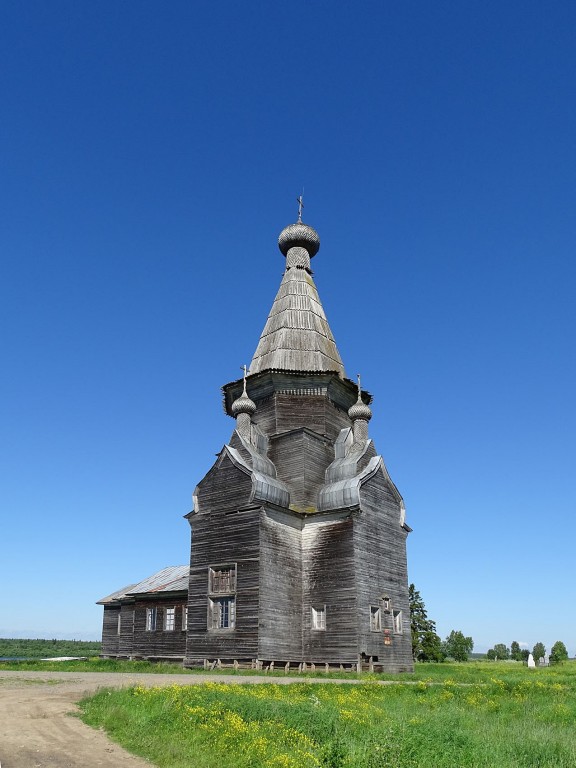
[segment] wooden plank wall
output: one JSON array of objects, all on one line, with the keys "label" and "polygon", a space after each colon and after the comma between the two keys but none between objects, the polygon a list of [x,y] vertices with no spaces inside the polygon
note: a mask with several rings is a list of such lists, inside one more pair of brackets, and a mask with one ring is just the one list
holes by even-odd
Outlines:
[{"label": "wooden plank wall", "polygon": [[[387,671],[394,672],[410,671],[413,667],[411,645],[410,621],[406,551],[407,531],[400,526],[400,504],[392,493],[381,470],[361,488],[361,513],[354,518],[354,555],[356,563],[356,571],[358,610],[358,624],[360,629],[359,650],[369,656],[378,656],[378,661]],[[370,605],[379,605],[383,595],[388,595],[392,602],[392,609],[403,610],[403,635],[393,635],[392,614],[383,616],[384,626],[390,633],[391,645],[385,645],[383,632],[370,632]]]},{"label": "wooden plank wall", "polygon": [[260,633],[258,659],[302,662],[302,599],[301,534],[302,522],[299,516],[269,509],[261,512],[260,555]]},{"label": "wooden plank wall", "polygon": [[119,639],[117,630],[118,626],[118,617],[120,614],[120,605],[105,605],[103,612],[102,650],[100,655],[115,657],[118,652]]},{"label": "wooden plank wall", "polygon": [[[350,516],[321,516],[307,520],[303,532],[303,599],[302,603],[303,655],[307,662],[326,663],[353,663],[357,661],[358,646],[356,620],[357,615],[354,564],[353,523]],[[320,608],[326,604],[326,630],[312,630],[311,625],[312,607]]]},{"label": "wooden plank wall", "polygon": [[[260,506],[241,506],[241,502],[249,497],[251,486],[250,478],[225,459],[214,472],[207,474],[208,483],[202,482],[198,489],[199,512],[190,519],[192,530],[191,561],[188,606],[188,634],[185,664],[194,665],[206,658],[232,659],[237,658],[258,658],[258,624],[259,528]],[[233,563],[237,565],[236,614],[236,628],[232,630],[209,630],[207,625],[208,613],[208,568]]]},{"label": "wooden plank wall", "polygon": [[257,402],[257,409],[254,415],[253,420],[265,434],[271,436],[302,427],[306,427],[316,432],[320,435],[326,435],[334,441],[341,429],[351,424],[346,412],[332,403],[326,395],[296,395],[277,393]]},{"label": "wooden plank wall", "polygon": [[[186,594],[182,592],[169,597],[157,597],[145,596],[137,601],[134,607],[134,632],[133,651],[132,656],[139,658],[166,658],[183,659],[185,653],[186,633],[182,631],[182,611],[185,605]],[[167,607],[176,607],[175,628],[172,632],[163,630],[164,612]],[[157,607],[157,616],[156,629],[152,631],[146,630],[146,609]]]},{"label": "wooden plank wall", "polygon": [[275,437],[271,439],[269,455],[277,468],[279,478],[286,484],[290,491],[290,505],[292,509],[307,513],[315,511],[317,507],[318,493],[325,480],[325,470],[334,457],[333,445],[324,437],[311,432],[305,427]]},{"label": "wooden plank wall", "polygon": [[134,652],[134,629],[135,605],[133,601],[122,605],[121,612],[121,630],[118,647],[118,656],[127,658],[132,656]]},{"label": "wooden plank wall", "polygon": [[235,466],[223,448],[218,457],[217,461],[198,485],[196,490],[197,504],[197,509],[193,519],[203,514],[222,516],[229,511],[235,511],[239,508],[249,503],[250,496],[252,489],[252,482],[250,477]]}]

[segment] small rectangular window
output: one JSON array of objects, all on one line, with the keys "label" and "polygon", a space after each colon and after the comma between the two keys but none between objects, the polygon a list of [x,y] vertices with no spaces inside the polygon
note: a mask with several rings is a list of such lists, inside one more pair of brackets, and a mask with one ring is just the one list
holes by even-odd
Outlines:
[{"label": "small rectangular window", "polygon": [[402,611],[400,610],[393,610],[393,622],[394,634],[402,634],[403,630]]},{"label": "small rectangular window", "polygon": [[182,609],[182,623],[181,627],[183,631],[187,631],[188,617],[188,611],[187,606],[183,606]]},{"label": "small rectangular window", "polygon": [[235,597],[225,597],[227,598],[208,599],[208,625],[210,629],[235,629],[235,617],[236,613],[235,606]]},{"label": "small rectangular window", "polygon": [[153,608],[146,608],[146,631],[156,631],[157,608],[155,607]]},{"label": "small rectangular window", "polygon": [[317,630],[326,630],[326,605],[320,608],[316,608],[312,607],[312,629]]},{"label": "small rectangular window", "polygon": [[380,607],[376,606],[370,606],[370,627],[371,631],[380,631],[382,627],[381,618],[381,611]]},{"label": "small rectangular window", "polygon": [[213,594],[232,593],[236,591],[236,565],[227,565],[225,566],[209,568],[209,593]]},{"label": "small rectangular window", "polygon": [[164,608],[164,631],[174,631],[175,627],[175,607]]},{"label": "small rectangular window", "polygon": [[121,633],[121,614],[118,615],[117,626],[117,634],[120,635]]}]

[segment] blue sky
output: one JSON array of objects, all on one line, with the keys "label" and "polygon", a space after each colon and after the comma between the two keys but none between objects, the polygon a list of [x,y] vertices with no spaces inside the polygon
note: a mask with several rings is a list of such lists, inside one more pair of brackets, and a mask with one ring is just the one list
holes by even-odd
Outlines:
[{"label": "blue sky", "polygon": [[575,519],[575,360],[576,6],[568,2],[290,2],[8,2],[0,8],[0,294],[2,369],[0,390],[1,636],[99,637],[101,612],[94,601],[165,566],[188,562],[191,494],[234,426],[222,411],[220,389],[251,359],[281,277],[284,261],[275,244],[279,230],[296,219],[296,197],[305,188],[304,220],[318,230],[323,245],[313,264],[316,282],[349,377],[359,373],[374,398],[371,434],[407,504],[409,571],[443,637],[459,628],[483,651],[497,642],[563,642],[576,655],[576,621],[573,610]]}]

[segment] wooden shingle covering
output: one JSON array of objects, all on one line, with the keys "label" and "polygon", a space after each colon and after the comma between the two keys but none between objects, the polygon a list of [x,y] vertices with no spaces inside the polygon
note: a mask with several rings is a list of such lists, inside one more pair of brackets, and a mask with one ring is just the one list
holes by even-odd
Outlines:
[{"label": "wooden shingle covering", "polygon": [[277,369],[287,371],[308,371],[312,372],[335,371],[341,378],[345,377],[344,367],[329,326],[312,277],[305,268],[290,267],[285,272],[250,366],[250,374],[255,374],[268,369]]}]

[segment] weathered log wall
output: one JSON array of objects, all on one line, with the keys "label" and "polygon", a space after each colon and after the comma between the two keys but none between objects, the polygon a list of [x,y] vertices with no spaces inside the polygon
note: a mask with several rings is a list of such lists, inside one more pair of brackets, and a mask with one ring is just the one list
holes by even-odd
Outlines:
[{"label": "weathered log wall", "polygon": [[[190,517],[192,531],[191,562],[188,603],[188,633],[185,664],[193,665],[206,658],[258,658],[259,550],[259,506],[241,506],[242,501],[248,501],[251,489],[251,479],[224,457],[197,488],[198,512]],[[225,565],[236,565],[236,619],[234,629],[208,629],[208,568]]]},{"label": "weathered log wall", "polygon": [[290,492],[290,507],[298,512],[309,513],[316,511],[319,491],[324,482],[326,468],[334,457],[334,451],[333,444],[326,438],[313,432],[306,428],[299,428],[271,439],[269,455],[277,468],[279,479],[285,483]]},{"label": "weathered log wall", "polygon": [[[302,552],[303,568],[303,598],[302,602],[303,654],[304,660],[308,662],[352,663],[357,661],[357,630],[356,623],[357,613],[354,566],[353,527],[352,517],[344,515],[325,515],[307,519],[303,532]],[[326,613],[326,630],[312,629],[312,608],[321,609],[325,606]]]},{"label": "weathered log wall", "polygon": [[[136,604],[134,614],[134,628],[133,657],[157,659],[166,658],[183,659],[185,651],[186,634],[182,629],[182,614],[185,604],[185,595],[181,593],[172,597],[164,597],[156,599],[145,597]],[[167,608],[176,608],[175,627],[173,631],[165,631],[164,626],[164,613]],[[156,630],[146,630],[146,608],[157,608]]]},{"label": "weathered log wall", "polygon": [[118,653],[119,638],[118,633],[118,617],[120,614],[120,605],[105,605],[103,613],[102,648],[101,655],[115,657]]},{"label": "weathered log wall", "polygon": [[[325,395],[293,394],[275,393],[258,403],[258,407],[253,420],[265,434],[272,436],[298,428],[305,427],[321,435],[325,435],[334,440],[342,428],[350,425],[346,412],[337,406]],[[286,387],[290,386],[287,380]]]},{"label": "weathered log wall", "polygon": [[[410,617],[408,595],[406,548],[407,531],[401,526],[401,507],[381,469],[361,488],[361,513],[354,518],[354,555],[356,563],[356,578],[358,601],[359,652],[377,658],[387,671],[394,672],[410,671],[413,667],[411,647]],[[381,606],[382,630],[370,631],[370,606]],[[393,624],[393,610],[402,610],[403,634],[395,634]],[[383,613],[382,596],[387,596],[391,599],[390,613]],[[390,640],[390,645],[385,644],[385,633]]]},{"label": "weathered log wall", "polygon": [[260,553],[260,601],[259,642],[258,659],[302,662],[302,567],[301,563],[302,519],[297,515],[266,509],[261,516]]}]

